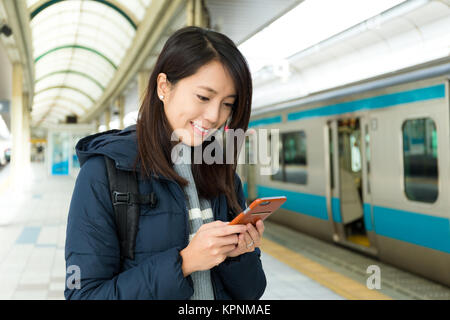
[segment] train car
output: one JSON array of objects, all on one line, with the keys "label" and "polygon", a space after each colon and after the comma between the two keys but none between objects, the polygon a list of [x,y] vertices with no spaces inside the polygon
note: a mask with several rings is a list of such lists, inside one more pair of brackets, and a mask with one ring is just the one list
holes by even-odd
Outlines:
[{"label": "train car", "polygon": [[[238,169],[249,202],[258,197],[285,195],[288,201],[269,219],[321,239],[352,248],[401,268],[450,286],[450,175],[449,88],[450,60],[444,59],[299,99],[253,111],[241,157],[245,157]],[[267,162],[257,161],[263,148],[271,161],[272,174],[267,174]]]}]

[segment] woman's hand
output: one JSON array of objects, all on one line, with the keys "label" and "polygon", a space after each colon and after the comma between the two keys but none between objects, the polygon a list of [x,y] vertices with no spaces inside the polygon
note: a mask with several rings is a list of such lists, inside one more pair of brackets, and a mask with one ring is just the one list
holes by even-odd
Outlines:
[{"label": "woman's hand", "polygon": [[234,250],[238,242],[238,234],[242,234],[246,232],[247,228],[245,225],[228,225],[228,223],[221,221],[215,221],[201,226],[187,247],[180,251],[180,254],[183,260],[182,265],[182,272],[185,277],[193,272],[201,270],[206,270],[210,269],[224,261],[230,251]]},{"label": "woman's hand", "polygon": [[247,230],[243,233],[239,234],[238,243],[237,247],[233,250],[228,253],[227,257],[235,257],[247,252],[253,252],[256,247],[260,247],[261,243],[261,239],[263,235],[264,229],[264,224],[262,220],[258,220],[256,224],[256,228],[250,223],[246,225]]}]

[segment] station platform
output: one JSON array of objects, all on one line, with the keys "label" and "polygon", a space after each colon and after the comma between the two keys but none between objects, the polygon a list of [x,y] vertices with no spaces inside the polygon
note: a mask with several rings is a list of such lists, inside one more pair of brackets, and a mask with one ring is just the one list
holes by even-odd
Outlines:
[{"label": "station platform", "polygon": [[[262,300],[336,300],[359,299],[450,299],[450,288],[445,287],[420,278],[347,250],[301,234],[283,226],[267,221],[262,247],[262,261],[267,279],[267,287]],[[3,187],[7,182],[3,173],[0,183],[0,284],[0,299],[22,299],[53,300],[64,299],[65,275],[64,245],[68,210],[75,180],[72,176],[47,176],[44,163],[32,163],[28,183],[22,186],[21,193],[10,187]],[[367,274],[365,273],[367,265],[378,264],[383,269],[381,290],[369,290],[366,285]]]}]

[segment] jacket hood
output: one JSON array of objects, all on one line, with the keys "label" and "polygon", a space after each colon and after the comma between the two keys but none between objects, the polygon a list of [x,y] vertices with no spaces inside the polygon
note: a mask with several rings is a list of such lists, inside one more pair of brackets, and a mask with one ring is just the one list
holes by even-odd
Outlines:
[{"label": "jacket hood", "polygon": [[118,169],[127,170],[133,170],[136,157],[137,157],[137,148],[136,125],[133,125],[122,130],[118,130],[116,129],[91,135],[83,138],[79,140],[75,148],[81,166],[91,157],[99,155],[105,155],[114,160]]}]

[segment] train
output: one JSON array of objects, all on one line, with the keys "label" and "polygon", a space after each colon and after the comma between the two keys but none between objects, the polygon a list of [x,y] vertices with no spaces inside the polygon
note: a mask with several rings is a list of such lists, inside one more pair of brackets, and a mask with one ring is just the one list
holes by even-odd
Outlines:
[{"label": "train", "polygon": [[[237,171],[242,180],[244,192],[248,203],[259,197],[286,196],[287,200],[283,206],[270,216],[269,220],[332,243],[350,248],[390,264],[450,287],[450,163],[449,98],[450,58],[444,58],[296,99],[253,110],[240,155]],[[271,164],[258,161],[262,149],[266,151]]]}]

